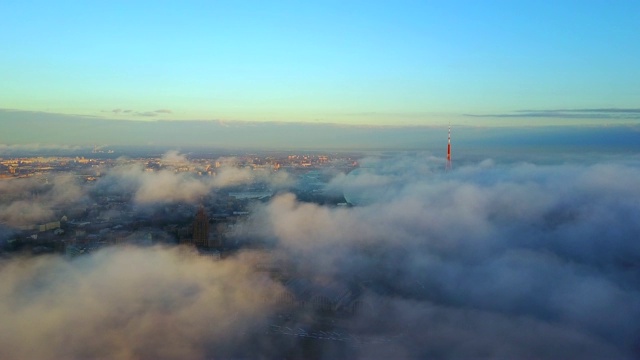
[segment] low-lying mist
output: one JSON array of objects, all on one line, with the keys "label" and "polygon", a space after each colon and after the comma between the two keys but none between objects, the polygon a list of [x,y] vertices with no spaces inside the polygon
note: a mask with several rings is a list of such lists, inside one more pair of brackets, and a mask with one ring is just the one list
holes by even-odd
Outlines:
[{"label": "low-lying mist", "polygon": [[[66,358],[71,357],[148,358],[277,357],[357,358],[634,358],[640,355],[640,223],[640,158],[626,157],[560,162],[550,165],[521,162],[501,163],[496,160],[471,161],[445,173],[442,159],[414,153],[364,159],[359,169],[348,174],[339,173],[326,185],[326,194],[343,194],[354,206],[325,206],[300,201],[284,190],[268,202],[255,204],[248,219],[236,224],[230,238],[239,243],[260,242],[260,250],[243,250],[221,261],[200,257],[180,248],[113,247],[71,260],[53,256],[5,260],[0,267],[1,318],[0,355],[7,358]],[[116,191],[131,191],[136,201],[193,201],[224,183],[208,182],[173,173],[145,173],[137,166],[122,165],[95,184]],[[296,295],[293,288],[264,271],[255,271],[267,261],[287,269],[289,280],[304,280],[312,292],[343,287],[358,295],[362,310],[345,318],[326,320],[310,334],[308,313],[290,304],[271,300]],[[87,196],[81,192],[58,191],[46,196],[53,203]],[[290,178],[267,173],[260,180],[286,185]],[[280,327],[282,313],[288,315],[287,329]],[[246,179],[247,174],[231,174],[228,179]]]}]

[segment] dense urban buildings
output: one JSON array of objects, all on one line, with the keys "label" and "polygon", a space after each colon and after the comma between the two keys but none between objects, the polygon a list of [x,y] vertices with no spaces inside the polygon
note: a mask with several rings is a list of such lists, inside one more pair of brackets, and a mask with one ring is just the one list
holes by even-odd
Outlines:
[{"label": "dense urban buildings", "polygon": [[[5,245],[4,250],[43,252],[55,252],[70,247],[72,254],[96,249],[109,244],[138,243],[191,244],[199,248],[221,250],[225,247],[223,240],[235,221],[249,214],[250,202],[267,200],[278,190],[268,183],[269,173],[286,172],[290,184],[302,199],[320,202],[332,201],[336,203],[344,202],[343,198],[329,198],[320,191],[325,177],[319,171],[323,169],[334,169],[347,172],[357,166],[357,154],[280,154],[276,153],[232,155],[193,155],[188,157],[174,153],[133,157],[122,157],[123,153],[116,150],[94,150],[79,156],[29,156],[0,158],[0,178],[6,185],[25,180],[34,184],[30,193],[1,193],[1,200],[24,199],[25,195],[35,199],[57,185],[52,183],[62,175],[69,181],[88,191],[90,199],[74,203],[60,203],[48,210],[49,215],[33,221],[29,217],[19,218],[18,214],[5,213],[0,223],[18,231]],[[136,195],[121,189],[113,189],[100,184],[111,181],[113,177],[110,172],[135,169],[142,175],[155,173],[181,177],[206,184],[212,189],[201,194],[201,205],[196,209],[190,195],[159,207],[154,207],[152,214],[136,208]],[[163,203],[162,199],[148,199],[149,204]],[[232,179],[222,179],[232,173]]]}]

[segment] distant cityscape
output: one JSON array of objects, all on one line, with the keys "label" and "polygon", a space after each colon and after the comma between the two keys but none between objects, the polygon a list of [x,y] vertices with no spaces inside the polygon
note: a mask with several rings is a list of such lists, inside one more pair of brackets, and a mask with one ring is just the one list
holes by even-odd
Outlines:
[{"label": "distant cityscape", "polygon": [[[358,167],[362,154],[278,153],[218,157],[197,155],[124,157],[115,155],[113,150],[94,150],[90,156],[30,156],[0,158],[0,182],[7,183],[24,180],[36,181],[38,185],[26,193],[0,192],[0,203],[9,203],[19,198],[36,201],[53,188],[52,181],[57,175],[68,176],[86,190],[90,198],[83,201],[56,205],[48,218],[31,223],[18,216],[18,222],[0,218],[0,228],[8,229],[10,234],[0,249],[0,259],[27,256],[57,255],[70,260],[89,255],[109,247],[182,247],[193,255],[218,261],[243,251],[255,251],[257,258],[253,271],[265,274],[286,288],[288,292],[263,300],[285,309],[271,323],[267,335],[276,343],[282,336],[317,341],[350,342],[354,344],[393,341],[386,337],[350,333],[339,323],[372,306],[360,300],[360,295],[372,285],[366,279],[356,278],[343,282],[327,282],[307,277],[296,270],[296,266],[260,238],[236,233],[236,223],[247,220],[252,211],[252,204],[269,202],[279,190],[260,178],[252,178],[212,190],[195,200],[160,203],[147,207],[136,203],[133,193],[98,186],[116,167],[137,166],[145,173],[167,172],[202,180],[215,179],[231,167],[252,173],[265,171],[271,174],[285,172],[292,178],[286,190],[302,201],[332,207],[351,207],[343,195],[325,192],[326,184],[338,173],[347,174]],[[314,316],[301,322],[300,314],[310,314]],[[384,293],[390,290],[379,288]]]},{"label": "distant cityscape", "polygon": [[[189,244],[202,251],[214,251],[219,255],[237,248],[237,244],[229,242],[227,235],[237,220],[250,214],[250,204],[254,201],[268,201],[276,192],[264,182],[250,181],[241,185],[234,185],[216,190],[200,198],[197,204],[182,202],[164,204],[154,212],[136,212],[132,203],[132,194],[107,192],[100,190],[92,192],[92,201],[79,204],[59,205],[47,220],[34,223],[21,222],[18,231],[2,249],[4,254],[28,252],[35,254],[60,252],[70,256],[91,252],[106,246],[127,243],[142,245],[165,244]],[[117,158],[100,156],[106,154],[114,154],[113,150],[93,150],[93,156],[61,157],[20,157],[0,158],[0,181],[11,181],[15,179],[32,178],[46,187],[51,177],[57,174],[71,174],[77,181],[90,189],[115,166],[138,164],[146,172],[168,171],[201,178],[205,177],[216,178],[222,165],[221,158],[199,157],[189,157],[188,162],[165,160],[160,157]],[[324,183],[330,179],[328,170],[348,172],[358,166],[358,154],[295,154],[287,153],[262,155],[255,154],[233,157],[233,167],[251,171],[286,172],[296,177],[292,190],[301,200],[323,204],[346,205],[344,197],[329,196],[322,191]],[[39,197],[38,190],[28,194],[1,194],[0,202],[16,196]],[[6,225],[6,221],[0,220],[0,225]]]}]

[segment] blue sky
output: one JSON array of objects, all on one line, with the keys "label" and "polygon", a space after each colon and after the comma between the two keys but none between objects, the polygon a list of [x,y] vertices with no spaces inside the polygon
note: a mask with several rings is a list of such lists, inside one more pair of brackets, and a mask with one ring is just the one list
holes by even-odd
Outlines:
[{"label": "blue sky", "polygon": [[[451,122],[462,125],[638,124],[640,109],[640,1],[325,1],[5,1],[0,4],[0,80],[0,108],[125,119],[278,121],[370,125],[442,125]],[[567,117],[555,110],[578,110]],[[584,113],[585,109],[616,110]],[[622,116],[618,109],[632,109]]]}]

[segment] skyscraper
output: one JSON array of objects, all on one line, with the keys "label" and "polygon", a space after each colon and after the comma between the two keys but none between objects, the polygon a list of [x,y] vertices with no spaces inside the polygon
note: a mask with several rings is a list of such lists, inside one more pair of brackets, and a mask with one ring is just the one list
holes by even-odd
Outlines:
[{"label": "skyscraper", "polygon": [[198,247],[208,247],[208,242],[210,226],[208,217],[202,205],[197,212],[193,226],[193,243]]},{"label": "skyscraper", "polygon": [[446,160],[445,171],[448,171],[452,169],[451,154],[451,127],[449,124],[448,135],[447,155]]}]

